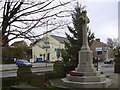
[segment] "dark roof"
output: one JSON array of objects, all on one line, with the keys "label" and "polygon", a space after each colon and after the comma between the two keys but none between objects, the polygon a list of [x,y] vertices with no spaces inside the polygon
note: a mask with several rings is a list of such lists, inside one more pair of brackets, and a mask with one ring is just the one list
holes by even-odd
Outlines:
[{"label": "dark roof", "polygon": [[106,43],[102,42],[101,42],[106,48],[108,45]]},{"label": "dark roof", "polygon": [[[61,43],[67,42],[68,43],[69,42],[67,38],[59,36],[51,35],[51,37],[52,37]],[[40,41],[43,41],[44,38],[40,39],[39,39],[35,41],[35,42],[30,45],[33,46]]]},{"label": "dark roof", "polygon": [[59,36],[51,35],[51,37],[52,37],[61,43],[67,42],[68,43],[69,42],[67,38]]},{"label": "dark roof", "polygon": [[107,47],[109,46],[105,43],[100,41],[94,40],[94,42],[97,42],[101,44],[106,47]]},{"label": "dark roof", "polygon": [[10,46],[15,47],[28,47],[28,46],[25,41],[21,40],[23,41],[17,41],[11,44]]}]

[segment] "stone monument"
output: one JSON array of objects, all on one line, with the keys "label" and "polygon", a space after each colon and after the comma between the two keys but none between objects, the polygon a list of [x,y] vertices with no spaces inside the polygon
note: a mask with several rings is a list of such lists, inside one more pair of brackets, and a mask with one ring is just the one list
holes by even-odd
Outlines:
[{"label": "stone monument", "polygon": [[112,83],[111,84],[111,79],[107,79],[106,76],[106,75],[101,74],[101,72],[100,71],[96,71],[96,68],[94,68],[93,63],[93,55],[88,44],[87,31],[87,23],[89,23],[89,20],[87,16],[86,15],[86,11],[84,11],[82,12],[84,16],[82,17],[81,17],[83,21],[83,44],[80,51],[79,52],[79,63],[76,69],[74,69],[76,70],[71,72],[74,73],[81,73],[84,75],[82,76],[76,75],[76,76],[68,74],[67,77],[62,79],[63,82],[65,86],[73,88],[105,88],[111,85]]}]

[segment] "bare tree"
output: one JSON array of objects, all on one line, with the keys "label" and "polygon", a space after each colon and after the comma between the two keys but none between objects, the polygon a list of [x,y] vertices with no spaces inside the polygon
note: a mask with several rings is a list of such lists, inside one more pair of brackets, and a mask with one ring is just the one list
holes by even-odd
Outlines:
[{"label": "bare tree", "polygon": [[[60,18],[67,17],[69,16],[68,12],[70,12],[70,9],[66,9],[62,7],[64,7],[70,3],[72,1],[62,2],[59,0],[43,0],[39,1],[39,0],[35,2],[34,1],[32,2],[0,2],[0,10],[2,13],[0,21],[1,27],[0,27],[2,31],[2,46],[9,44],[7,43],[17,38],[22,38],[26,39],[33,40],[38,37],[46,33],[41,34],[37,34],[37,36],[34,32],[35,30],[39,30],[37,31],[38,33],[41,29],[45,29],[45,25],[49,26],[50,27],[48,32],[49,32],[61,27],[62,25],[62,27],[66,24],[60,21],[55,20],[57,19],[55,18]],[[13,35],[12,36],[12,37],[9,36]],[[38,28],[40,29],[35,29]],[[66,23],[67,25],[67,22]]]},{"label": "bare tree", "polygon": [[115,39],[107,38],[107,45],[112,48],[114,48],[118,47],[118,39],[113,38]]}]

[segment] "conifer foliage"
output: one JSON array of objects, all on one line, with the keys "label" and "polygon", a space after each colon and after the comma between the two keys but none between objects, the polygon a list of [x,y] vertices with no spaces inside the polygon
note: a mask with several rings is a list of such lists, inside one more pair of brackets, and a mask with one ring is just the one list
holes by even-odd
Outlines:
[{"label": "conifer foliage", "polygon": [[[68,70],[72,70],[76,68],[74,67],[77,67],[78,61],[78,54],[82,46],[83,38],[83,30],[82,26],[83,28],[83,23],[84,23],[82,19],[82,17],[86,14],[83,14],[88,12],[85,10],[84,11],[84,7],[83,7],[77,3],[76,7],[74,9],[73,13],[71,14],[72,16],[72,20],[74,28],[73,26],[73,28],[69,26],[68,25],[68,30],[71,32],[72,36],[66,33],[67,38],[69,41],[69,43],[65,42],[65,50],[62,50],[62,54],[63,62],[64,62],[66,67]],[[94,33],[91,33],[91,29],[90,31],[88,27],[88,41],[90,46],[93,40],[94,40]]]}]

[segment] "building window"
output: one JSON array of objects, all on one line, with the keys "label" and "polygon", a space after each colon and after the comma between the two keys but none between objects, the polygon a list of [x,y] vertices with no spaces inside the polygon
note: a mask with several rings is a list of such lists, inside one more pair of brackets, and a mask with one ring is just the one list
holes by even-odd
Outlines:
[{"label": "building window", "polygon": [[48,62],[50,59],[50,53],[48,53],[47,58]]},{"label": "building window", "polygon": [[45,49],[49,49],[50,47],[50,43],[48,42],[44,42],[44,44],[42,48]]},{"label": "building window", "polygon": [[42,56],[42,54],[39,55]]},{"label": "building window", "polygon": [[55,50],[57,58],[61,57],[60,56],[60,48],[55,48]]},{"label": "building window", "polygon": [[102,51],[97,51],[98,56],[99,55],[102,55]]},{"label": "building window", "polygon": [[44,44],[49,44],[49,42],[44,42]]}]

